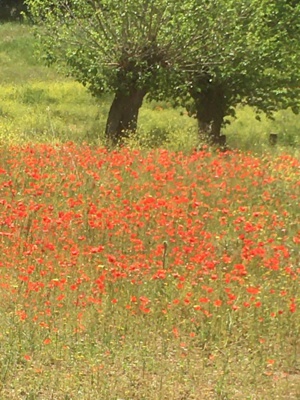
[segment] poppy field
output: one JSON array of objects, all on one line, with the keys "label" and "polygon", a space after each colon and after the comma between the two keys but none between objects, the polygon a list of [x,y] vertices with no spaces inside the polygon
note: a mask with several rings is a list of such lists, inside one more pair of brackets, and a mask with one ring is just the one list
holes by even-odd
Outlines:
[{"label": "poppy field", "polygon": [[164,150],[145,151],[128,149],[113,151],[70,142],[65,144],[36,144],[0,148],[0,377],[0,397],[4,399],[85,399],[133,400],[174,399],[297,399],[300,394],[300,288],[300,160],[289,154],[266,154],[262,156],[234,151],[218,152],[207,149],[189,154]]}]

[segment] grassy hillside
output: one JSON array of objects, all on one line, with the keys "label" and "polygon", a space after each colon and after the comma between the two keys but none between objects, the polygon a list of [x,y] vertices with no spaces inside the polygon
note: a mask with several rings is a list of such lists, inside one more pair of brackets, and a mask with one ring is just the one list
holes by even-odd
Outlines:
[{"label": "grassy hillside", "polygon": [[[35,54],[35,41],[31,27],[16,23],[6,23],[0,25],[0,90],[0,141],[5,142],[51,141],[102,142],[107,113],[110,105],[111,98],[107,96],[100,100],[93,99],[83,86],[58,74],[54,69],[43,66]],[[174,110],[171,105],[145,102],[140,112],[139,125],[139,143],[134,144],[158,145],[163,144],[170,148],[190,148],[194,146],[197,140],[196,129],[196,121],[178,109]],[[229,146],[245,149],[253,148],[257,150],[268,146],[268,136],[271,131],[279,134],[279,145],[290,146],[298,146],[300,141],[300,119],[289,111],[284,111],[277,114],[275,121],[270,121],[263,117],[261,122],[256,121],[253,111],[249,108],[240,108],[237,114],[237,119],[225,129],[228,139]]]}]

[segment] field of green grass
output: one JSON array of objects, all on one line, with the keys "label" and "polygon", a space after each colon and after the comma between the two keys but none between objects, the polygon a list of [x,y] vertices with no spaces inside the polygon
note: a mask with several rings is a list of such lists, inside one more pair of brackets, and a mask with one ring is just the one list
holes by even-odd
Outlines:
[{"label": "field of green grass", "polygon": [[[41,65],[34,56],[34,40],[29,26],[3,23],[0,28],[0,290],[0,400],[296,400],[300,399],[300,208],[299,119],[288,111],[277,113],[275,121],[256,121],[252,109],[239,108],[236,121],[226,128],[230,150],[222,152],[207,148],[192,152],[196,142],[196,122],[179,109],[174,110],[168,103],[144,103],[139,120],[139,140],[132,140],[129,146],[116,151],[108,151],[102,145],[106,115],[109,107],[109,96],[97,103],[82,86]],[[268,144],[268,134],[278,131],[280,143],[274,148]],[[162,144],[159,148],[149,149],[153,144]]]}]

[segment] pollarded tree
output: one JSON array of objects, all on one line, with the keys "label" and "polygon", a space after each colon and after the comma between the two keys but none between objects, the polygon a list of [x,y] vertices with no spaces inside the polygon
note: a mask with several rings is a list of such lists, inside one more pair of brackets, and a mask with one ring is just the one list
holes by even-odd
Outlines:
[{"label": "pollarded tree", "polygon": [[37,25],[36,31],[41,43],[42,52],[48,64],[56,64],[63,71],[88,87],[94,96],[99,96],[105,92],[115,93],[107,120],[106,137],[110,145],[122,144],[129,132],[135,131],[140,107],[147,92],[160,81],[160,76],[182,57],[181,48],[192,46],[199,40],[199,34],[191,31],[188,24],[191,10],[191,1],[184,2],[176,0],[27,0],[31,17]]},{"label": "pollarded tree", "polygon": [[[198,124],[200,137],[207,136],[212,143],[224,144],[224,138],[221,134],[221,128],[225,122],[226,117],[235,113],[235,108],[238,103],[248,104],[255,107],[258,113],[262,111],[271,116],[275,110],[290,107],[296,112],[299,106],[300,93],[300,5],[297,1],[279,0],[272,1],[266,0],[242,0],[238,1],[224,0],[209,0],[201,2],[194,0],[194,15],[200,14],[205,19],[195,18],[191,19],[192,30],[202,30],[202,41],[196,44],[198,48],[198,53],[193,49],[192,58],[187,51],[184,65],[180,68],[173,85],[169,84],[169,95],[179,94],[182,105],[187,105],[190,112],[195,114]],[[205,6],[206,14],[202,13]]]}]

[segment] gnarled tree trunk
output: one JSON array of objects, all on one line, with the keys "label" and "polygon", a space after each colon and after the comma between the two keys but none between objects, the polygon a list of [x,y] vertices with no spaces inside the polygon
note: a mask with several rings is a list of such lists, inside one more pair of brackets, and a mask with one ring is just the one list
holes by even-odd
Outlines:
[{"label": "gnarled tree trunk", "polygon": [[107,121],[105,134],[106,136],[108,146],[113,147],[123,144],[125,139],[129,137],[130,134],[136,131],[139,110],[142,104],[147,91],[144,89],[132,87],[126,94],[120,91],[116,93],[109,112]]},{"label": "gnarled tree trunk", "polygon": [[196,91],[190,92],[195,102],[196,116],[198,123],[199,141],[208,140],[211,144],[215,144],[223,147],[226,143],[226,137],[221,134],[221,130],[226,112],[226,99],[221,86],[211,84],[202,89],[201,92]]}]

